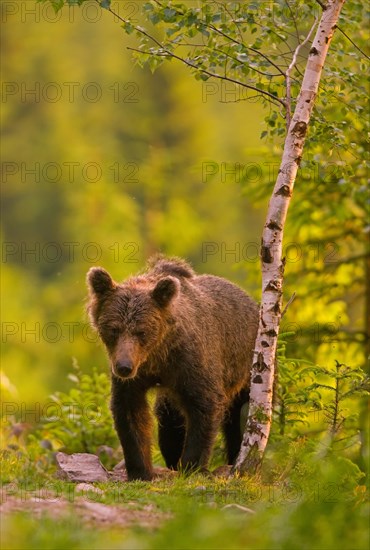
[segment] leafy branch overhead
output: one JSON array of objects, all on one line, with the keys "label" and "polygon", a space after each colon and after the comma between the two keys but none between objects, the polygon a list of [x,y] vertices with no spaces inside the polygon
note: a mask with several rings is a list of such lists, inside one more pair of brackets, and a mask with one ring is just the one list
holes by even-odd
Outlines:
[{"label": "leafy branch overhead", "polygon": [[[304,64],[311,46],[311,37],[322,9],[322,3],[316,0],[291,2],[284,0],[277,2],[230,2],[222,3],[211,0],[194,3],[174,2],[170,0],[155,0],[139,2],[142,12],[139,20],[121,15],[120,5],[109,0],[95,0],[103,9],[107,10],[119,21],[127,34],[135,34],[139,42],[137,47],[129,47],[134,53],[137,63],[142,66],[147,65],[153,72],[166,60],[174,59],[190,68],[196,79],[204,81],[215,80],[238,91],[238,100],[243,101],[251,100],[274,105],[279,109],[281,116],[271,112],[267,119],[268,129],[262,133],[262,137],[271,134],[284,135],[295,105],[303,76]],[[323,105],[335,96],[335,100],[343,101],[343,110],[350,110],[354,107],[346,104],[338,80],[352,78],[355,89],[357,83],[360,88],[358,92],[363,88],[356,74],[348,75],[335,58],[341,59],[345,54],[340,43],[326,71],[325,82],[319,86],[323,93]],[[350,46],[350,55],[359,56],[366,65],[370,57],[358,46],[350,35],[339,27],[345,40]],[[351,16],[346,18],[346,22],[355,25],[363,19],[363,6],[350,3]],[[79,6],[88,0],[36,0],[40,2],[50,2],[57,12],[65,5]],[[142,20],[146,26],[141,25]]]}]

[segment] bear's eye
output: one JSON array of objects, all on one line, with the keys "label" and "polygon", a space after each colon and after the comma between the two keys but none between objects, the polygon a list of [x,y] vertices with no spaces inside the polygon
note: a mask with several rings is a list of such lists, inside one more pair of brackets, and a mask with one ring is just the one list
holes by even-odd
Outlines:
[{"label": "bear's eye", "polygon": [[142,342],[144,342],[145,341],[147,337],[147,333],[145,331],[141,330],[138,330],[134,332],[134,336]]},{"label": "bear's eye", "polygon": [[104,340],[109,341],[111,342],[116,340],[119,336],[121,331],[119,327],[106,327],[101,331],[101,335],[103,339]]}]

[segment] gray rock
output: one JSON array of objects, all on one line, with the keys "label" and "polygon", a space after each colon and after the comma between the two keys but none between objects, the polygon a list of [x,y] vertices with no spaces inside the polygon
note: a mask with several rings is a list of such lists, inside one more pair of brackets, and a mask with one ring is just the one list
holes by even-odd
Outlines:
[{"label": "gray rock", "polygon": [[108,481],[109,477],[107,471],[100,462],[98,457],[95,455],[87,453],[76,453],[69,455],[65,453],[59,452],[56,455],[56,460],[58,468],[58,472],[57,475],[62,479],[75,482],[98,482]]}]

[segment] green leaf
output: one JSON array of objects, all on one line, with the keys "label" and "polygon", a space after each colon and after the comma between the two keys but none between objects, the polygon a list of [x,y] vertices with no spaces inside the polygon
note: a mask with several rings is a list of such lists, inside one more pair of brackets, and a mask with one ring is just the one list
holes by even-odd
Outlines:
[{"label": "green leaf", "polygon": [[165,8],[163,11],[163,20],[166,22],[173,22],[177,14],[176,10],[169,8]]},{"label": "green leaf", "polygon": [[204,73],[200,73],[199,78],[200,76],[200,80],[205,81],[207,81],[210,77],[210,76]]},{"label": "green leaf", "polygon": [[250,60],[248,55],[245,53],[241,53],[237,55],[237,60],[244,63],[248,62]]},{"label": "green leaf", "polygon": [[[55,12],[57,13],[63,8],[64,4],[64,0],[50,0],[50,2]],[[44,0],[40,0],[44,2],[46,1]]]},{"label": "green leaf", "polygon": [[143,5],[143,11],[149,12],[147,11],[153,11],[154,9],[153,5],[152,4],[148,2]]},{"label": "green leaf", "polygon": [[127,34],[132,34],[134,32],[135,28],[130,22],[126,22],[122,24],[122,28],[124,29]]},{"label": "green leaf", "polygon": [[109,10],[111,6],[111,0],[101,0],[100,6],[104,9],[105,9]]}]

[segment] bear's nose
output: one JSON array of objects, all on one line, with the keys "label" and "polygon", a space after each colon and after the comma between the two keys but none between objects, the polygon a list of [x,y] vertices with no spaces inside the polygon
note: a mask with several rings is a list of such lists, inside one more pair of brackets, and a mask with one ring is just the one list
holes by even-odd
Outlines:
[{"label": "bear's nose", "polygon": [[132,363],[129,361],[120,361],[116,363],[115,367],[117,375],[121,376],[122,377],[127,377],[132,373],[133,367]]}]

